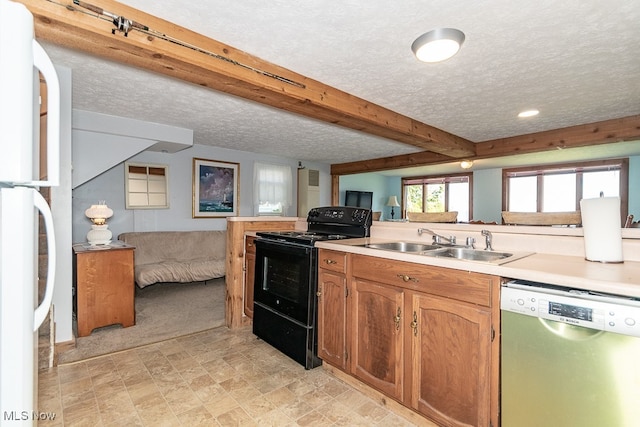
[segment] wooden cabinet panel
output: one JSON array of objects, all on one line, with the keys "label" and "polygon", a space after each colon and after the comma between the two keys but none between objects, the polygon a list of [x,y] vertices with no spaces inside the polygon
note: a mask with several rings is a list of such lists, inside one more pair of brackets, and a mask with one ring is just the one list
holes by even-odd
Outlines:
[{"label": "wooden cabinet panel", "polygon": [[319,268],[321,268],[341,273],[346,273],[346,264],[347,254],[342,252],[324,249],[319,249],[318,262]]},{"label": "wooden cabinet panel", "polygon": [[438,297],[413,294],[411,300],[411,316],[416,320],[412,335],[411,365],[406,377],[411,383],[411,406],[435,421],[439,424],[455,426],[488,426],[490,410],[491,338],[491,313],[489,309],[461,303]]},{"label": "wooden cabinet panel", "polygon": [[389,395],[401,401],[403,397],[403,338],[405,329],[402,325],[404,290],[399,288],[384,286],[364,280],[354,280],[352,284],[351,319],[351,370],[352,374],[366,383]]},{"label": "wooden cabinet panel", "polygon": [[449,269],[362,255],[352,255],[352,276],[360,277],[410,289],[481,305],[490,306],[491,300],[491,287],[493,276],[465,271]]},{"label": "wooden cabinet panel", "polygon": [[134,247],[118,247],[109,249],[93,250],[74,249],[75,256],[76,300],[77,327],[78,337],[87,336],[96,328],[120,323],[124,327],[134,326],[135,322],[134,289]]},{"label": "wooden cabinet panel", "polygon": [[254,240],[257,238],[253,236],[247,236],[245,243],[245,261],[244,268],[245,272],[244,283],[244,294],[243,296],[244,312],[246,316],[252,319],[253,317],[254,288],[256,252]]},{"label": "wooden cabinet panel", "polygon": [[[362,255],[322,250],[326,259],[346,259],[345,268],[339,262],[322,264],[320,268],[319,341],[321,358],[434,422],[444,426],[480,426],[499,425],[499,340],[493,338],[499,331],[499,277]],[[338,357],[344,348],[349,360]]]},{"label": "wooden cabinet panel", "polygon": [[347,333],[346,329],[347,303],[346,293],[347,289],[345,276],[321,268],[319,272],[318,295],[318,356],[326,362],[343,370],[347,370]]}]

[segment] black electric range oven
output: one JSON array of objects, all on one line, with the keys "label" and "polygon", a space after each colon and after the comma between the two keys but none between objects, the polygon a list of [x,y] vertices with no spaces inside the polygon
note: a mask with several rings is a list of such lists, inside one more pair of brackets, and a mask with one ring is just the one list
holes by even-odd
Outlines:
[{"label": "black electric range oven", "polygon": [[338,207],[315,207],[308,212],[307,231],[258,232],[256,242],[256,258],[255,271],[253,333],[282,352],[309,369],[319,366],[322,362],[317,355],[317,297],[318,275],[316,242],[369,236],[372,219],[370,210],[353,207]]}]

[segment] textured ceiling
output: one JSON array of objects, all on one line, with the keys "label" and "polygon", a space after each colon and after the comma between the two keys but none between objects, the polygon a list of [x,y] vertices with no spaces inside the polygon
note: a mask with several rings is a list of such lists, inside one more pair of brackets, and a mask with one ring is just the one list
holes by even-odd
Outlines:
[{"label": "textured ceiling", "polygon": [[[349,0],[312,2],[247,0],[221,3],[207,2],[128,0],[128,5],[192,30],[286,68],[461,137],[477,142],[640,114],[640,2],[631,0],[543,0],[539,1],[509,0],[442,0],[364,1]],[[326,163],[340,163],[417,152],[413,147],[302,117],[189,84],[117,64],[48,44],[44,44],[55,63],[73,68],[73,108],[128,117],[194,129],[194,143]],[[458,27],[467,37],[459,54],[440,64],[422,64],[413,57],[410,47],[416,37],[436,27]],[[537,107],[541,113],[532,119],[517,119],[518,111]]]}]

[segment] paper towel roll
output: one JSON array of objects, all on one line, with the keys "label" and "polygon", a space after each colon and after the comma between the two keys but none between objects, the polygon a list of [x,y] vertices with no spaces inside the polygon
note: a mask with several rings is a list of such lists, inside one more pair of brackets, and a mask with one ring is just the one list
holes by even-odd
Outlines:
[{"label": "paper towel roll", "polygon": [[623,262],[622,247],[622,239],[620,209],[620,197],[599,197],[601,198],[585,199],[580,201],[585,248],[585,258],[590,261],[603,262]]}]

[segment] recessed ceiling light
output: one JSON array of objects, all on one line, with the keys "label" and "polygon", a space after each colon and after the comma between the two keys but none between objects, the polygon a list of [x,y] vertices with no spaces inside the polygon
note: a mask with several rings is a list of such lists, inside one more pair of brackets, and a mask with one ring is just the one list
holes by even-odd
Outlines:
[{"label": "recessed ceiling light", "polygon": [[438,28],[423,34],[414,41],[411,47],[415,55],[420,61],[427,62],[438,62],[443,61],[455,55],[460,48],[465,38],[464,32],[451,28]]},{"label": "recessed ceiling light", "polygon": [[523,111],[518,114],[518,117],[523,118],[531,117],[535,116],[539,114],[539,111],[536,109],[533,109],[529,110]]}]

